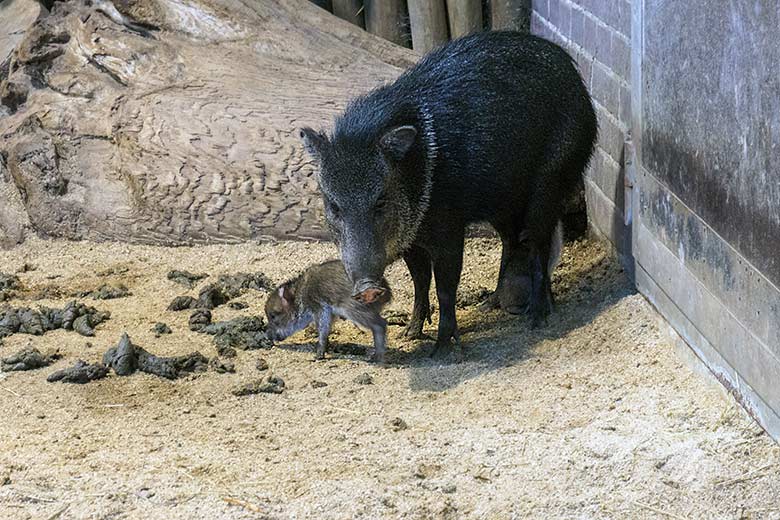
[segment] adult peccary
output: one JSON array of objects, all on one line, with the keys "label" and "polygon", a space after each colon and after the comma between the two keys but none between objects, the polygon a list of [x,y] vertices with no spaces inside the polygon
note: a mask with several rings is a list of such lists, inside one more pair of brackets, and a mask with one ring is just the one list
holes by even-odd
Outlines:
[{"label": "adult peccary", "polygon": [[449,350],[451,339],[459,340],[455,314],[456,293],[461,271],[465,226],[471,222],[488,221],[501,236],[503,247],[499,287],[507,276],[506,260],[517,256],[523,230],[529,242],[528,267],[532,274],[529,309],[534,327],[545,320],[553,305],[548,266],[551,237],[562,212],[562,202],[576,186],[589,161],[597,135],[597,123],[591,100],[572,58],[558,45],[528,34],[502,31],[480,33],[458,39],[432,52],[396,80],[352,101],[335,123],[331,136],[305,127],[299,132],[307,151],[320,162],[319,183],[324,198],[326,219],[339,246],[356,298],[369,301],[382,293],[380,282],[385,266],[403,256],[415,283],[415,304],[405,335],[421,336],[423,323],[429,316],[429,289],[433,267],[440,312],[436,353]]},{"label": "adult peccary", "polygon": [[371,331],[373,336],[374,351],[370,358],[379,363],[383,363],[386,350],[386,336],[387,322],[381,315],[382,308],[391,301],[391,291],[386,281],[381,279],[382,296],[369,303],[358,302],[352,296],[352,286],[341,261],[331,260],[308,268],[299,276],[281,285],[270,293],[265,305],[265,310],[268,321],[268,334],[273,341],[280,341],[314,322],[318,331],[319,341],[316,355],[318,359],[324,359],[333,320],[340,317],[348,320]]}]

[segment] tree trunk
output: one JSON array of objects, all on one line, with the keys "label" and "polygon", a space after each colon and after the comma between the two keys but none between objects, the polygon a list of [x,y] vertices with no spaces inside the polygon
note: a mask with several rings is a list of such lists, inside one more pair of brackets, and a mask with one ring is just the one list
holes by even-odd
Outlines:
[{"label": "tree trunk", "polygon": [[8,77],[0,76],[0,90],[7,93],[0,108],[0,242],[16,242],[26,225],[42,236],[168,244],[239,241],[268,238],[326,238],[313,164],[298,141],[293,130],[304,125],[327,127],[349,98],[393,78],[416,61],[416,54],[373,36],[303,0],[137,0],[128,15],[161,28],[150,36],[137,32],[132,24],[118,24],[102,12],[100,3],[59,3],[53,14],[35,23],[17,46]]},{"label": "tree trunk", "polygon": [[362,28],[365,28],[365,22],[363,4],[363,0],[333,0],[333,10],[334,14],[341,18]]},{"label": "tree trunk", "polygon": [[399,45],[408,46],[409,40],[404,21],[407,15],[405,0],[364,0],[365,22],[367,31]]},{"label": "tree trunk", "polygon": [[445,5],[445,0],[408,0],[409,15],[412,38],[412,44],[415,51],[424,54],[436,47],[448,41],[447,15]]},{"label": "tree trunk", "polygon": [[482,5],[481,0],[447,0],[447,7],[449,22],[450,34],[453,39],[473,33],[482,30]]},{"label": "tree trunk", "polygon": [[6,0],[0,4],[0,65],[4,64],[14,49],[22,39],[27,29],[42,15],[47,11],[35,0]]},{"label": "tree trunk", "polygon": [[492,25],[492,29],[496,30],[501,29],[511,29],[529,32],[532,8],[532,0],[492,0],[491,5]]}]

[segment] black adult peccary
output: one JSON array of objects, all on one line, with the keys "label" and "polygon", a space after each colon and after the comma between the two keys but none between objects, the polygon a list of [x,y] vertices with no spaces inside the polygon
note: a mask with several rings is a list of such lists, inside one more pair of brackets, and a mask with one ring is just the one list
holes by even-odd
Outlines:
[{"label": "black adult peccary", "polygon": [[387,321],[381,316],[382,308],[391,300],[391,292],[386,280],[381,279],[379,286],[382,292],[381,296],[368,303],[359,302],[352,298],[352,286],[341,261],[332,260],[308,268],[300,276],[283,284],[270,294],[266,302],[265,310],[268,321],[267,334],[273,341],[280,341],[292,334],[307,327],[313,320],[318,330],[319,342],[316,355],[319,360],[323,358],[328,345],[328,339],[334,318],[342,317],[370,330],[373,334],[374,350],[372,360],[381,363],[385,361]]},{"label": "black adult peccary", "polygon": [[309,153],[320,162],[319,180],[328,222],[353,285],[355,297],[369,301],[381,294],[380,280],[386,266],[403,256],[415,283],[414,311],[405,334],[420,337],[424,320],[429,317],[429,287],[433,268],[440,311],[436,352],[448,351],[451,338],[459,339],[455,315],[456,293],[461,271],[465,227],[470,222],[488,221],[501,236],[503,247],[499,286],[505,277],[517,274],[507,272],[507,259],[519,256],[521,232],[525,231],[530,246],[529,270],[532,274],[529,309],[534,327],[545,320],[553,307],[548,262],[552,234],[560,216],[565,197],[575,188],[590,159],[597,135],[597,123],[591,100],[572,58],[558,45],[531,35],[511,31],[484,32],[455,40],[431,53],[394,81],[352,101],[338,119],[330,136],[305,128],[299,133]]}]

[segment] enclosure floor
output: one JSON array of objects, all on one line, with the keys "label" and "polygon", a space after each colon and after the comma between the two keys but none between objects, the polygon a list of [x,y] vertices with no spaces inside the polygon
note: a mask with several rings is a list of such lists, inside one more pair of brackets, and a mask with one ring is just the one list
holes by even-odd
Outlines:
[{"label": "enclosure floor", "polygon": [[[114,281],[126,283],[133,296],[88,303],[113,314],[89,342],[72,332],[57,331],[38,337],[15,335],[6,339],[0,353],[4,357],[30,343],[42,350],[58,348],[65,357],[50,368],[0,375],[0,518],[6,519],[431,518],[780,518],[780,450],[721,390],[681,364],[663,333],[652,309],[630,286],[599,244],[587,241],[568,245],[553,282],[558,306],[547,327],[529,332],[527,319],[477,310],[473,302],[459,311],[465,360],[436,363],[427,357],[430,341],[400,341],[400,327],[390,327],[390,365],[385,369],[345,355],[314,363],[311,338],[302,333],[273,350],[238,352],[236,374],[207,373],[172,382],[144,374],[106,379],[84,385],[46,383],[46,375],[81,358],[93,362],[127,330],[134,342],[157,354],[215,353],[209,336],[188,331],[188,312],[165,311],[171,298],[189,292],[165,278],[171,267],[215,274],[262,271],[279,283],[307,265],[334,256],[333,246],[304,243],[168,248],[34,240],[12,251],[0,252],[0,271],[13,272],[27,261],[37,269],[19,275],[32,293],[50,284],[66,293]],[[501,249],[493,239],[469,240],[461,292],[466,299],[494,283]],[[263,376],[254,366],[259,356],[288,384],[282,395],[232,396],[232,388]],[[389,274],[397,309],[411,309],[411,283],[403,265],[394,265]],[[241,299],[251,305],[246,311],[218,308],[214,320],[262,312],[263,293],[251,292]],[[368,343],[370,335],[340,322],[332,341]],[[157,320],[168,323],[175,333],[156,339],[150,330]],[[54,300],[13,300],[10,305],[63,305],[69,298]],[[375,383],[361,386],[353,380],[366,372]],[[391,422],[397,417],[409,427],[396,431]],[[119,267],[103,278],[95,273]],[[314,389],[312,381],[328,384]]]}]

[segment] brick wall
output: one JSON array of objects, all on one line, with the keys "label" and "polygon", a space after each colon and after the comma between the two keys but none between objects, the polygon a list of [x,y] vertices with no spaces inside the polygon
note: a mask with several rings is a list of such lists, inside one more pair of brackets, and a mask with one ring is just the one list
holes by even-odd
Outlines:
[{"label": "brick wall", "polygon": [[624,224],[624,143],[628,135],[631,117],[630,72],[631,8],[629,0],[533,0],[531,27],[533,33],[562,45],[576,59],[583,77],[592,95],[599,122],[599,142],[585,179],[585,192],[590,227],[608,238],[622,255],[630,256],[631,232]]}]

